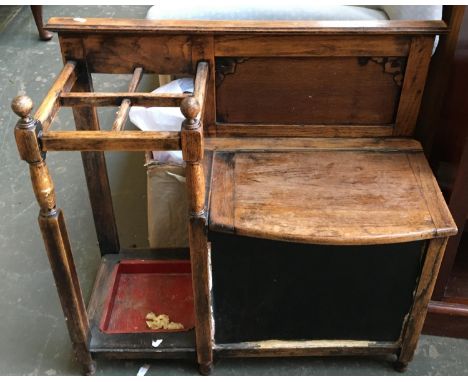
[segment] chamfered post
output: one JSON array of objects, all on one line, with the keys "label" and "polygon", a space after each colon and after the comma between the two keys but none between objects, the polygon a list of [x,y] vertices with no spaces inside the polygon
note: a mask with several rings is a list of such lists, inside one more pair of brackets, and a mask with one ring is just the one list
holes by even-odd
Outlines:
[{"label": "chamfered post", "polygon": [[402,346],[395,364],[395,369],[399,371],[405,371],[409,363],[413,358],[418,342],[419,338],[425,319],[427,312],[428,304],[432,295],[437,277],[443,257],[447,243],[448,237],[436,238],[429,241],[421,274],[414,296],[414,300],[412,308],[409,314],[404,334],[402,338]]},{"label": "chamfered post", "polygon": [[41,132],[41,125],[39,121],[30,117],[33,106],[32,100],[26,96],[17,96],[12,103],[12,110],[21,118],[17,123],[15,129],[15,137],[21,159],[25,160],[29,165],[33,189],[40,208],[39,219],[39,224],[64,314],[75,355],[85,374],[93,374],[95,370],[95,364],[88,349],[89,337],[89,323],[77,275],[62,211],[56,207],[56,200],[54,186],[45,161],[45,156],[40,147],[38,136]]},{"label": "chamfered post", "polygon": [[[81,153],[83,165],[95,226],[99,247],[102,255],[120,252],[120,246],[111,193],[110,183],[109,182],[105,157],[103,152],[94,151]],[[93,106],[84,106],[82,107],[73,107],[73,113],[76,130],[92,130],[99,131],[100,127],[96,108]],[[72,90],[76,92],[92,92],[93,90],[91,75],[83,64],[77,66],[77,80]]]}]

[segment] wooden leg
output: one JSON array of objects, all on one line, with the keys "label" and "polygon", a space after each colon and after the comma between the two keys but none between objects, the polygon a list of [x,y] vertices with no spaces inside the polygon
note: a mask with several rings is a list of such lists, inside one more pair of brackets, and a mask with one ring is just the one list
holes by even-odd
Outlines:
[{"label": "wooden leg", "polygon": [[394,369],[399,372],[403,372],[402,373],[406,371],[408,366],[408,363],[402,362],[397,360],[394,364]]},{"label": "wooden leg", "polygon": [[42,7],[41,5],[30,5],[31,8],[35,22],[36,26],[38,30],[40,39],[44,41],[48,41],[49,40],[53,37],[53,33],[48,31],[44,30],[43,26]]},{"label": "wooden leg", "polygon": [[95,369],[95,365],[88,347],[89,325],[88,319],[72,255],[62,212],[58,209],[54,214],[46,216],[39,215],[39,223],[47,252],[49,260],[59,295],[76,358],[82,368],[83,373],[87,375],[94,374]]},{"label": "wooden leg", "polygon": [[408,363],[412,360],[424,322],[426,316],[428,304],[432,294],[445,249],[447,244],[447,238],[439,238],[430,240],[425,258],[424,264],[421,275],[415,295],[413,306],[411,310],[402,340],[402,346],[396,366],[404,369]]},{"label": "wooden leg", "polygon": [[204,376],[206,376],[211,375],[213,368],[213,363],[211,362],[207,364],[199,364],[199,373]]},{"label": "wooden leg", "polygon": [[206,222],[204,217],[193,217],[190,219],[189,230],[190,253],[192,268],[192,281],[195,305],[195,319],[196,323],[195,328],[196,333],[197,355],[199,370],[202,375],[207,375],[211,373],[213,358],[212,344],[211,305],[211,296],[210,283],[211,277],[209,255],[206,231]]},{"label": "wooden leg", "polygon": [[[195,313],[195,325],[197,356],[200,374],[207,374],[211,371],[213,359],[213,331],[212,322],[210,254],[208,249],[206,211],[205,204],[205,180],[203,164],[203,131],[201,122],[195,118],[200,112],[200,105],[195,97],[188,97],[182,102],[181,110],[186,118],[182,125],[182,133],[181,137],[183,157],[186,164],[186,181],[189,210],[189,240]],[[195,93],[200,92],[197,88],[198,80],[195,85]]]},{"label": "wooden leg", "polygon": [[[103,152],[81,152],[82,159],[95,226],[101,254],[119,253],[120,247],[118,234],[113,207],[111,192],[107,171],[105,157]],[[76,128],[78,130],[100,130],[97,113],[95,107],[74,107],[73,112]],[[91,77],[84,67],[80,67],[77,81],[72,91],[81,91],[88,92],[92,91],[92,82]]]},{"label": "wooden leg", "polygon": [[88,318],[78,279],[62,212],[56,208],[56,200],[53,181],[50,176],[45,160],[45,155],[41,152],[37,137],[40,122],[31,118],[30,113],[33,107],[32,100],[24,95],[14,98],[12,105],[13,110],[21,117],[15,128],[15,137],[21,158],[29,163],[30,173],[33,189],[40,208],[39,223],[52,271],[76,357],[86,375],[94,373],[95,365],[88,347],[90,332]]}]

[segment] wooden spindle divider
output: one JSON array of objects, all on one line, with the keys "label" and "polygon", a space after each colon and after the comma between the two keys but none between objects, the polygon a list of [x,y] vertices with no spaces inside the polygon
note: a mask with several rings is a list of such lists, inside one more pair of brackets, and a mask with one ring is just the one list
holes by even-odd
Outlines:
[{"label": "wooden spindle divider", "polygon": [[[115,119],[112,127],[112,131],[122,131],[128,118],[129,111],[131,106],[131,101],[127,98],[122,101],[120,106]],[[135,92],[141,80],[143,72],[143,68],[137,67],[134,72],[131,81],[129,85],[128,92]]]}]

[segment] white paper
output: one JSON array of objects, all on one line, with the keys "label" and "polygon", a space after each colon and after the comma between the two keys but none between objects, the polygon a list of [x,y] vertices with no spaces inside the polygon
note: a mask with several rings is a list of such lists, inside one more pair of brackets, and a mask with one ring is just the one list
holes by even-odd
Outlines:
[{"label": "white paper", "polygon": [[144,365],[140,367],[136,376],[145,376],[150,367],[150,365],[148,364],[144,364]]},{"label": "white paper", "polygon": [[[184,117],[178,107],[152,107],[148,108],[135,106],[130,108],[129,115],[130,121],[143,131],[180,131],[182,122],[184,121]],[[171,82],[154,90],[152,93],[180,94],[181,93],[193,93],[194,89],[194,83],[192,78],[181,78]],[[160,163],[184,164],[181,151],[153,151],[154,160]]]},{"label": "white paper", "polygon": [[153,340],[152,343],[152,347],[156,348],[160,346],[160,344],[164,341],[161,339],[156,339],[158,340]]}]

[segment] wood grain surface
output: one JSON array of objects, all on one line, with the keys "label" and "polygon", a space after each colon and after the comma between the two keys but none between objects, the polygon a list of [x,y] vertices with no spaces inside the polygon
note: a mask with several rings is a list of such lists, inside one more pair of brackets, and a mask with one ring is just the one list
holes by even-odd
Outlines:
[{"label": "wood grain surface", "polygon": [[[211,230],[255,237],[318,244],[382,244],[427,239],[456,233],[456,227],[447,211],[444,201],[422,153],[355,151],[317,151],[305,152],[265,152],[261,153],[241,152],[215,152],[212,179],[210,222]],[[414,169],[414,162],[422,167]]]}]

